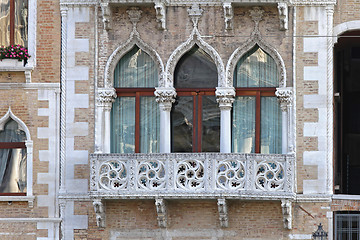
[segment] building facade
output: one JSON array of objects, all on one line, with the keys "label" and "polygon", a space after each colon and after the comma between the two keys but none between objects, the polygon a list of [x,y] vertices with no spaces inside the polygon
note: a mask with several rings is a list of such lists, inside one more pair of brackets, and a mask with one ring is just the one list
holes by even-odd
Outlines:
[{"label": "building facade", "polygon": [[0,239],[167,239],[171,240],[190,239],[310,239],[320,223],[328,234],[328,239],[358,239],[360,235],[360,215],[357,150],[358,120],[357,82],[360,59],[360,3],[348,0],[239,1],[133,0],[63,0],[56,2],[30,0],[24,1],[1,0],[0,22],[10,31],[0,33],[1,45],[19,44],[26,46],[31,57],[24,63],[0,61],[0,202],[2,215],[0,219]]}]

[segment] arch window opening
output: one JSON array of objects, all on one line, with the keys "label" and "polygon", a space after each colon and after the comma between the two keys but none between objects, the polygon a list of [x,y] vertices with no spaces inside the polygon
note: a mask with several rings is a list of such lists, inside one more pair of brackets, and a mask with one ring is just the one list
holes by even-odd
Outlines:
[{"label": "arch window opening", "polygon": [[184,54],[178,63],[175,69],[174,80],[174,84],[177,94],[176,100],[172,107],[171,116],[172,152],[220,152],[220,110],[216,101],[215,90],[218,84],[218,77],[216,65],[208,54],[196,45],[191,50]]},{"label": "arch window opening", "polygon": [[10,120],[4,125],[4,129],[0,133],[0,195],[26,195],[27,177],[27,157],[25,141],[26,141],[26,135],[24,131],[20,130],[18,124],[14,120]]},{"label": "arch window opening", "polygon": [[360,187],[359,183],[360,177],[360,153],[359,149],[360,139],[360,84],[359,80],[360,70],[360,45],[358,40],[360,35],[360,31],[349,31],[340,36],[337,43],[334,48],[334,67],[335,71],[334,78],[334,87],[335,99],[334,104],[335,136],[335,164],[334,168],[335,182],[335,193],[348,194],[360,194]]},{"label": "arch window opening", "polygon": [[137,46],[134,46],[130,51],[121,58],[114,71],[114,85],[117,95],[111,111],[111,153],[154,153],[159,152],[159,110],[153,93],[158,82],[158,72],[157,67],[151,57]]},{"label": "arch window opening", "polygon": [[276,88],[279,83],[279,75],[276,63],[271,56],[257,45],[241,57],[236,66],[233,79],[236,95],[232,110],[232,152],[239,153],[262,153],[273,154],[282,152],[282,118],[280,106],[275,95]]}]

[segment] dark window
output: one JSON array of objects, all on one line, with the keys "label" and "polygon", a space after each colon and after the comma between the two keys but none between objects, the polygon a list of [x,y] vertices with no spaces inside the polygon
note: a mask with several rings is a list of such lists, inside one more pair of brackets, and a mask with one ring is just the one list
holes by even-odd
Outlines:
[{"label": "dark window", "polygon": [[172,152],[218,152],[220,149],[220,111],[216,101],[215,92],[215,88],[218,82],[216,66],[210,56],[197,46],[195,46],[182,57],[176,67],[174,77],[174,83],[177,93],[176,101],[173,105],[171,114],[172,136]]},{"label": "dark window", "polygon": [[357,211],[356,213],[336,213],[335,216],[335,240],[360,240],[360,215]]}]

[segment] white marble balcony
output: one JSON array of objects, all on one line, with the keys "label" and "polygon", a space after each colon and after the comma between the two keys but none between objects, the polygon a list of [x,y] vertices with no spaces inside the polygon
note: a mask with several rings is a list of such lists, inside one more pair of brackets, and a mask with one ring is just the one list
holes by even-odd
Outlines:
[{"label": "white marble balcony", "polygon": [[232,199],[277,200],[294,198],[294,166],[295,158],[293,154],[268,154],[204,153],[169,153],[165,154],[94,154],[90,155],[91,165],[91,197],[99,199],[145,199],[149,198],[180,199],[188,198],[209,199],[225,198]]}]

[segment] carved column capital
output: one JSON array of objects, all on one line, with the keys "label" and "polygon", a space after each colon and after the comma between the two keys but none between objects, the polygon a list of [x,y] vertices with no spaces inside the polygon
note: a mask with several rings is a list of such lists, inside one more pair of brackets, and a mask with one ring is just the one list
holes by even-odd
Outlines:
[{"label": "carved column capital", "polygon": [[154,93],[156,97],[156,102],[159,103],[160,108],[165,111],[171,111],[172,103],[174,103],[175,102],[176,92],[174,88],[170,87],[171,88],[159,87],[158,89],[157,87]]},{"label": "carved column capital", "polygon": [[117,96],[116,93],[115,89],[111,88],[105,88],[103,89],[98,89],[97,93],[97,97],[96,100],[97,106],[104,107],[106,111],[107,110],[111,110],[112,104]]},{"label": "carved column capital", "polygon": [[280,104],[280,106],[283,112],[286,111],[287,111],[287,107],[292,105],[293,99],[293,92],[291,88],[277,88],[275,94],[277,97]]},{"label": "carved column capital", "polygon": [[217,101],[219,104],[220,109],[223,110],[229,109],[230,110],[234,101],[235,93],[235,89],[232,87],[217,87],[215,92],[217,99]]},{"label": "carved column capital", "polygon": [[61,16],[64,17],[62,18],[67,17],[68,9],[68,7],[66,6],[60,6],[60,8]]}]

